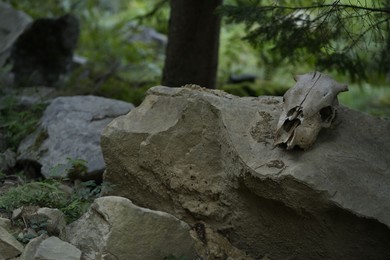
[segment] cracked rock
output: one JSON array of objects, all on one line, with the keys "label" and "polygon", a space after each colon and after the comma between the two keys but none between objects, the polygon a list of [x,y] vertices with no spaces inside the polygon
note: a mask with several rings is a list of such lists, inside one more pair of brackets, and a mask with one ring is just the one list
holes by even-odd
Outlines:
[{"label": "cracked rock", "polygon": [[[287,150],[273,146],[273,137],[282,109],[282,97],[253,97],[238,98],[220,91],[204,89],[197,87],[171,88],[159,86],[150,89],[143,103],[128,114],[112,121],[105,129],[102,136],[102,150],[107,166],[103,179],[116,188],[106,191],[107,195],[123,196],[142,206],[167,212],[193,226],[200,222],[222,235],[235,247],[256,259],[390,259],[390,189],[390,123],[340,106],[332,129],[322,129],[311,149],[307,151],[297,149]],[[207,242],[207,235],[201,240]]]}]

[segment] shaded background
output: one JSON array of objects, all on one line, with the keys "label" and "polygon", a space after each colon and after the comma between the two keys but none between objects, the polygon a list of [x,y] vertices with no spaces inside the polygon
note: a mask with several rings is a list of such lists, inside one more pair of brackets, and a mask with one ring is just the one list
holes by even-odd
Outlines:
[{"label": "shaded background", "polygon": [[[179,6],[180,1],[157,0],[89,0],[41,1],[3,0],[15,8],[24,11],[34,19],[46,17],[57,17],[69,13],[76,15],[80,22],[80,36],[75,53],[78,59],[84,60],[82,65],[74,66],[70,74],[61,82],[59,89],[63,95],[90,94],[129,101],[137,105],[141,103],[147,89],[162,82],[175,87],[186,83],[218,88],[239,96],[252,95],[281,95],[290,87],[294,85],[292,75],[317,70],[328,73],[338,80],[349,84],[351,91],[340,94],[341,103],[349,107],[383,117],[390,117],[390,92],[388,75],[379,68],[385,68],[375,57],[386,57],[388,41],[388,13],[385,2],[367,3],[372,1],[270,1],[228,0],[222,2],[225,7],[214,10],[222,1],[189,1],[186,5]],[[357,44],[356,55],[341,56],[340,48],[348,44],[348,38],[351,43],[356,39],[364,39],[362,43]],[[174,21],[175,15],[184,23],[190,23],[180,32],[175,34],[169,32],[169,27]],[[326,60],[321,64],[319,59],[339,53],[338,66]],[[336,5],[356,5],[358,9],[349,9],[345,12]],[[223,19],[216,18],[207,23],[207,15],[221,14]],[[209,75],[207,80],[198,78],[215,69],[217,76]],[[270,9],[272,16],[260,7],[290,7],[282,9]],[[327,6],[322,9],[309,8],[302,11],[300,7],[317,6]],[[192,46],[181,48],[180,42],[193,42]],[[319,26],[317,17],[324,17],[328,19]],[[1,69],[2,74],[10,70],[10,66],[6,66]],[[197,51],[197,47],[212,51],[208,53]],[[213,33],[211,40],[199,41]],[[216,26],[213,32],[204,29],[208,27]],[[213,57],[216,64],[209,66],[207,62],[212,62]],[[167,37],[171,36],[171,44],[167,44]],[[355,73],[350,73],[349,66],[355,69]],[[260,27],[263,31],[263,35],[257,34]],[[363,63],[357,63],[357,57],[361,58]],[[381,12],[371,12],[370,9],[377,9]],[[322,31],[312,30],[322,26]],[[179,41],[179,45],[173,45],[174,40]],[[375,19],[382,21],[377,26]]]}]

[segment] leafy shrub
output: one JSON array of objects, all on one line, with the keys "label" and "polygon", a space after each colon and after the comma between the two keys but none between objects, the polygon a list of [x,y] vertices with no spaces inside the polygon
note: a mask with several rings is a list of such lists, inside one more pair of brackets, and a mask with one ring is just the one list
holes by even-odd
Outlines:
[{"label": "leafy shrub", "polygon": [[30,107],[20,106],[14,97],[9,96],[2,99],[3,104],[0,110],[0,132],[5,136],[5,140],[7,140],[7,146],[12,149],[16,150],[21,140],[29,134],[34,131],[41,116],[46,106],[45,104],[37,104]]},{"label": "leafy shrub", "polygon": [[59,182],[52,180],[44,180],[46,181],[33,182],[27,183],[23,185],[15,187],[10,189],[0,197],[0,208],[1,208],[7,211],[13,211],[13,210],[26,205],[34,205],[42,207],[46,207],[59,208],[65,207],[67,203],[67,199],[64,192],[59,188]]},{"label": "leafy shrub", "polygon": [[99,196],[102,186],[97,184],[93,181],[83,182],[74,188],[74,192],[70,195],[64,192],[61,188],[61,182],[53,179],[46,180],[27,183],[10,189],[0,197],[0,208],[8,212],[12,212],[14,210],[23,206],[34,206],[56,208],[60,209],[65,215],[68,223],[74,221],[87,210],[93,200]]}]

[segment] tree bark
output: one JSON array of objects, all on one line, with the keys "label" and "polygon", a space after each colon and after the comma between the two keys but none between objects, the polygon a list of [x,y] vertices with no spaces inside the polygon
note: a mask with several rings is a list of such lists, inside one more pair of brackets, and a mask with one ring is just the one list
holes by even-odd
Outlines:
[{"label": "tree bark", "polygon": [[162,84],[171,87],[179,87],[188,84],[196,84],[203,87],[212,88],[216,88],[216,78],[218,62],[219,35],[220,29],[220,17],[215,12],[216,7],[222,4],[222,0],[171,0],[171,8],[167,50],[166,51],[166,58],[163,73]]}]

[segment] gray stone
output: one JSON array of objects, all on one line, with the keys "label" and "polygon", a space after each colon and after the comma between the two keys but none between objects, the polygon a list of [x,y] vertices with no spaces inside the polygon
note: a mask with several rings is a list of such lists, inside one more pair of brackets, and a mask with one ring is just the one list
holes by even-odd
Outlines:
[{"label": "gray stone", "polygon": [[0,172],[5,172],[11,168],[15,166],[16,162],[16,153],[11,150],[12,149],[8,149],[2,153],[0,151]]},{"label": "gray stone", "polygon": [[0,260],[7,259],[18,256],[22,253],[24,248],[22,244],[17,241],[9,232],[2,227],[0,227],[0,250],[1,254],[0,256]]},{"label": "gray stone", "polygon": [[40,235],[40,236],[30,240],[28,244],[26,245],[24,250],[22,254],[19,259],[20,260],[35,260],[35,255],[38,248],[43,241],[49,237],[45,234]]},{"label": "gray stone", "polygon": [[53,236],[46,239],[39,244],[36,251],[33,259],[36,260],[80,260],[82,252],[74,246],[64,241],[63,241],[56,237]]},{"label": "gray stone", "polygon": [[150,210],[136,206],[128,199],[119,197],[109,196],[96,199],[87,213],[83,215],[80,219],[68,226],[67,231],[69,242],[75,245],[83,251],[85,259],[115,259],[120,260],[135,259],[163,259],[168,256],[183,257],[188,257],[185,259],[193,259],[194,255],[194,240],[191,238],[188,225],[171,215],[163,212]]},{"label": "gray stone", "polygon": [[2,67],[10,54],[10,49],[12,45],[18,37],[32,21],[32,18],[23,12],[14,9],[9,5],[5,3],[0,2],[0,67]]},{"label": "gray stone", "polygon": [[5,230],[10,231],[11,227],[11,220],[7,218],[1,218],[0,216],[0,227],[4,228]]},{"label": "gray stone", "polygon": [[66,238],[66,222],[64,213],[58,209],[48,208],[44,207],[46,208],[39,208],[37,212],[37,214],[45,216],[48,218],[48,223],[45,229],[49,232],[48,233],[56,236],[63,240],[67,239]]},{"label": "gray stone", "polygon": [[18,149],[19,155],[18,160],[22,162],[25,161],[35,161],[42,165],[41,172],[46,177],[52,176],[65,177],[72,166],[72,160],[85,160],[87,168],[87,176],[76,176],[82,179],[94,178],[100,176],[105,166],[100,147],[100,136],[103,128],[114,118],[127,113],[134,107],[131,103],[93,96],[74,96],[72,97],[59,97],[54,99],[45,111],[37,130],[25,139],[23,140]]},{"label": "gray stone", "polygon": [[142,104],[125,116],[113,120],[105,129],[102,136],[102,149],[107,166],[103,179],[115,187],[104,194],[127,197],[138,205],[167,212],[192,225],[200,220],[228,238],[232,245],[257,259],[267,256],[271,259],[295,258],[300,259],[383,259],[390,258],[390,189],[390,122],[375,118],[341,106],[332,128],[321,130],[315,144],[307,151],[296,149],[289,151],[272,145],[277,122],[282,110],[282,97],[239,98],[216,90],[208,90],[192,86],[183,88],[156,87],[149,90],[148,95]]},{"label": "gray stone", "polygon": [[39,236],[36,230],[32,228],[25,228],[17,235],[17,239],[20,241],[22,241],[28,239],[27,241],[29,241],[30,238],[35,238]]},{"label": "gray stone", "polygon": [[22,216],[23,211],[23,207],[24,206],[20,207],[12,211],[12,220],[16,220],[20,217]]}]

